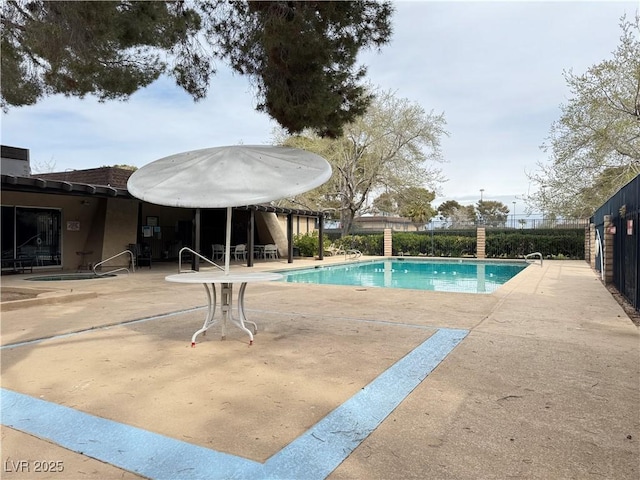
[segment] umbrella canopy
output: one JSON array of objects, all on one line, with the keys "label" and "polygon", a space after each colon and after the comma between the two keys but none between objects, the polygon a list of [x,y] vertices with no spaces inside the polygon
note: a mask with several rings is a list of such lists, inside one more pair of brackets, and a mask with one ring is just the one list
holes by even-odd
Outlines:
[{"label": "umbrella canopy", "polygon": [[141,200],[160,205],[188,208],[218,208],[263,203],[303,193],[324,183],[331,177],[331,167],[327,161],[318,155],[299,149],[275,146],[246,146],[242,145],[211,148],[180,153],[160,159],[144,166],[132,174],[128,181],[127,187],[130,193]]},{"label": "umbrella canopy", "polygon": [[[326,182],[331,177],[331,167],[327,161],[318,155],[299,149],[275,146],[246,146],[242,145],[211,148],[180,153],[160,159],[144,166],[131,175],[127,184],[128,191],[134,196],[144,201],[165,206],[188,208],[227,208],[225,273],[229,273],[231,222],[231,207],[268,202],[308,191]],[[196,219],[196,229],[199,233],[199,223]]]}]

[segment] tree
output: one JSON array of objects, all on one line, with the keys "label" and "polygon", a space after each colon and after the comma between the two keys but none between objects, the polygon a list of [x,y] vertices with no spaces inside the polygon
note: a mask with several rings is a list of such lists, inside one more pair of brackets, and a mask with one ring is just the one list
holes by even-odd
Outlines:
[{"label": "tree", "polygon": [[226,21],[215,26],[215,33],[222,39],[220,45],[224,54],[237,72],[251,76],[258,90],[260,101],[258,109],[267,112],[290,133],[300,132],[306,128],[313,129],[321,135],[339,137],[343,124],[364,113],[371,100],[364,86],[358,83],[366,74],[365,67],[356,67],[356,59],[360,50],[370,45],[380,46],[387,42],[391,32],[389,21],[392,9],[389,3],[364,2],[257,2],[231,2]]},{"label": "tree", "polygon": [[431,206],[431,202],[435,199],[435,192],[419,187],[411,187],[401,190],[397,195],[400,215],[404,217],[410,218],[412,222],[423,225],[436,215],[436,210]]},{"label": "tree", "polygon": [[505,226],[508,217],[509,211],[508,207],[501,202],[497,201],[479,200],[476,207],[478,219],[482,224],[492,226]]},{"label": "tree", "polygon": [[118,168],[128,170],[136,171],[139,168],[137,167],[132,165],[124,164],[115,164],[111,167],[116,168]]},{"label": "tree", "polygon": [[372,208],[374,212],[380,213],[384,215],[392,215],[398,213],[398,207],[394,193],[386,191],[388,192],[384,192],[374,199],[372,203]]},{"label": "tree", "polygon": [[462,228],[474,226],[476,221],[476,215],[474,205],[463,206],[454,200],[449,200],[442,203],[438,208],[438,212],[443,220],[447,221],[450,225],[451,228]]},{"label": "tree", "polygon": [[436,213],[431,204],[435,197],[435,192],[426,189],[421,187],[408,187],[395,192],[385,191],[373,200],[372,207],[374,211],[389,215],[394,214],[409,218],[415,223],[426,224]]},{"label": "tree", "polygon": [[538,192],[526,198],[529,206],[546,213],[564,216],[588,217],[617,190],[640,173],[640,18],[637,14],[634,21],[621,20],[622,33],[619,45],[612,58],[589,68],[585,74],[577,75],[570,71],[563,75],[573,95],[566,105],[561,105],[561,117],[552,125],[549,138],[541,148],[550,155],[550,162],[538,164],[539,170],[529,175],[530,179],[540,187]]},{"label": "tree", "polygon": [[379,48],[390,40],[393,8],[389,2],[359,1],[342,2],[268,1],[233,1],[212,0],[192,2],[158,1],[107,1],[103,2],[73,1],[16,0],[2,2],[2,65],[2,107],[32,105],[45,96],[56,94],[83,97],[91,93],[101,100],[126,99],[137,90],[150,84],[162,75],[169,75],[196,100],[206,97],[216,60],[226,61],[236,72],[249,77],[256,87],[257,109],[266,112],[291,134],[310,128],[322,135],[338,136],[343,125],[363,113],[371,101],[362,83],[367,69],[356,64],[358,53],[367,48]]},{"label": "tree", "polygon": [[[179,84],[196,98],[203,98],[212,68],[206,59],[199,65],[199,55],[192,50],[194,38],[201,28],[199,13],[179,2],[122,2],[8,1],[2,3],[2,95],[3,107],[35,104],[43,96],[60,93],[70,96],[82,97],[93,93],[101,100],[124,99],[137,90],[148,85],[164,73],[174,76]],[[174,54],[177,62],[172,68],[162,53]]]},{"label": "tree", "polygon": [[396,98],[390,91],[377,93],[365,114],[345,126],[343,135],[335,139],[322,138],[312,135],[280,138],[280,143],[313,151],[327,159],[333,167],[333,176],[327,183],[311,194],[317,203],[312,203],[308,195],[297,197],[294,201],[304,203],[308,209],[322,209],[324,205],[323,198],[332,201],[338,200],[343,235],[348,234],[355,216],[365,210],[369,196],[378,191],[398,193],[410,187],[436,186],[442,180],[440,170],[433,165],[442,160],[440,150],[440,138],[448,133],[444,130],[445,120],[443,114],[426,113],[422,107],[405,99]]}]

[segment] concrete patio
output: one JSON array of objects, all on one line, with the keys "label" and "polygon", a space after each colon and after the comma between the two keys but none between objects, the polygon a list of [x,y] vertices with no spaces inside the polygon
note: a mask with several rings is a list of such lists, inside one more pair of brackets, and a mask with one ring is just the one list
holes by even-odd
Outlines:
[{"label": "concrete patio", "polygon": [[[47,290],[36,304],[2,304],[2,479],[260,478],[398,479],[577,478],[637,479],[640,475],[640,332],[586,264],[579,261],[548,261],[542,266],[532,265],[491,295],[281,283],[250,284],[245,297],[247,313],[260,329],[251,348],[245,334],[230,326],[226,341],[220,341],[217,326],[190,348],[191,334],[201,326],[206,298],[202,286],[170,284],[163,277],[176,271],[176,265],[154,264],[153,268],[113,278],[67,282],[28,282],[26,274],[1,277],[2,291],[25,288]],[[344,262],[344,256],[318,260],[260,262],[255,271]],[[378,406],[399,395],[398,403],[382,414]],[[367,416],[350,410],[354,397]],[[108,450],[113,442],[122,442],[121,452]],[[322,431],[326,418],[335,423]]]}]

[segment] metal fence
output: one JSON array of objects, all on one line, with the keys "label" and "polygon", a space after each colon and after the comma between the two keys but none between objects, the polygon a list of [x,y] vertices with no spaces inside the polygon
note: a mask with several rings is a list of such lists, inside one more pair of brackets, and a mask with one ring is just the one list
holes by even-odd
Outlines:
[{"label": "metal fence", "polygon": [[589,219],[566,218],[551,216],[544,216],[532,217],[528,215],[510,215],[502,222],[492,221],[485,221],[469,222],[465,225],[456,225],[448,221],[438,220],[433,220],[425,229],[433,228],[437,230],[440,229],[458,229],[467,228],[474,229],[479,226],[489,229],[494,228],[498,229],[515,230],[546,229],[563,228],[570,229],[583,228],[589,225]]},{"label": "metal fence", "polygon": [[[488,230],[508,230],[513,231],[559,229],[583,229],[589,226],[589,219],[563,218],[549,216],[533,217],[522,215],[510,215],[507,221],[497,223],[487,222],[483,223],[474,221],[453,223],[445,220],[434,219],[426,224],[419,224],[408,221],[387,221],[383,228],[380,221],[375,224],[369,225],[355,223],[351,228],[349,233],[353,235],[377,233],[381,233],[384,228],[389,228],[394,232],[434,232],[452,233],[464,231],[476,231],[477,227],[484,227]],[[338,222],[326,219],[324,226],[324,231],[337,236],[343,233]]]},{"label": "metal fence", "polygon": [[[599,208],[591,219],[599,234],[600,238],[604,238],[604,217],[609,214],[613,227],[613,282],[618,291],[633,305],[635,309],[640,311],[640,237],[639,233],[640,225],[640,174],[638,176],[622,188],[603,205]],[[596,269],[601,270],[600,257],[603,253],[599,248],[596,260]]]},{"label": "metal fence", "polygon": [[[486,228],[486,258],[521,258],[530,253],[539,252],[547,259],[584,259],[585,228],[512,229]],[[428,231],[410,232],[393,231],[393,254],[418,255],[441,257],[475,256],[477,249],[477,228],[460,230],[452,229],[433,229]],[[326,238],[344,247],[357,249],[371,255],[383,255],[383,235],[382,231],[361,230],[341,239],[340,231],[333,230],[326,233]]]}]

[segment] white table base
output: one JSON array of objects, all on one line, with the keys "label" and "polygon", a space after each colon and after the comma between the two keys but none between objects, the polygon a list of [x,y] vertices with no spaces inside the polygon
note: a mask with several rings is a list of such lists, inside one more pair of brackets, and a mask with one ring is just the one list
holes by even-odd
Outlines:
[{"label": "white table base", "polygon": [[[228,321],[249,335],[250,345],[253,345],[253,335],[257,333],[257,325],[247,320],[244,309],[244,297],[247,283],[256,282],[263,282],[281,280],[284,275],[273,272],[234,272],[230,273],[214,272],[191,272],[171,275],[165,277],[166,281],[181,283],[193,284],[198,283],[204,286],[207,294],[208,304],[207,313],[202,327],[192,335],[191,346],[195,346],[197,336],[204,333],[218,322],[215,316],[217,301],[215,284],[220,284],[220,306],[222,322],[222,340],[226,338],[226,326]],[[233,284],[240,284],[237,300],[237,317],[233,311]],[[251,326],[252,330],[246,327]]]},{"label": "white table base", "polygon": [[[247,320],[244,311],[244,295],[247,283],[241,283],[238,294],[237,303],[237,316],[233,316],[233,283],[221,283],[220,286],[221,293],[220,306],[222,321],[221,325],[222,331],[221,336],[222,340],[226,340],[226,330],[227,320],[231,320],[232,323],[249,335],[249,344],[253,345],[253,335],[257,333],[257,324]],[[215,314],[217,301],[215,284],[209,284],[205,283],[203,285],[207,293],[208,303],[208,308],[206,317],[203,326],[192,335],[191,346],[195,348],[196,338],[201,332],[204,336],[207,330],[216,324]],[[253,326],[253,332],[246,327],[245,323]]]}]

